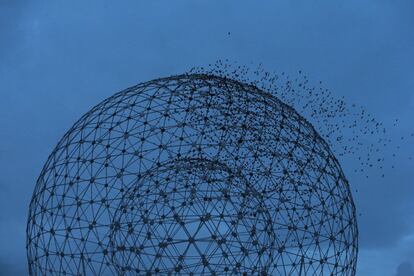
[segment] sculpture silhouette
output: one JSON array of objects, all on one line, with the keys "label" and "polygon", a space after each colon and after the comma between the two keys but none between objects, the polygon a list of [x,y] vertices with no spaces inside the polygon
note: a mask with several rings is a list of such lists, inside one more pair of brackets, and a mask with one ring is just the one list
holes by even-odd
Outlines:
[{"label": "sculpture silhouette", "polygon": [[318,134],[311,124],[293,109],[272,95],[255,87],[232,79],[206,74],[186,74],[146,82],[120,92],[102,102],[81,118],[64,136],[53,151],[40,174],[30,205],[27,233],[28,262],[31,275],[61,274],[66,275],[154,274],[223,275],[233,274],[290,275],[354,275],[358,248],[355,208],[349,186],[338,162],[326,143]]}]

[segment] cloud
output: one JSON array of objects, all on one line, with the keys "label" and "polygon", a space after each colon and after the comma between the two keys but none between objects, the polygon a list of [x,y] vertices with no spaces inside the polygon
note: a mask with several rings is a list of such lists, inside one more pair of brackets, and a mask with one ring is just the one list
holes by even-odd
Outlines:
[{"label": "cloud", "polygon": [[0,265],[0,276],[7,276],[11,275],[20,276],[27,275],[27,271],[25,270],[26,266],[26,264],[19,264],[11,265],[13,264],[8,264],[1,262]]},{"label": "cloud", "polygon": [[396,276],[414,276],[414,270],[412,264],[408,262],[403,262],[397,267],[397,271]]},{"label": "cloud", "polygon": [[[411,15],[414,5],[412,0],[393,1],[371,0],[363,2],[354,0],[341,3],[327,0],[309,3],[294,1],[270,1],[262,5],[238,0],[237,5],[224,5],[217,0],[201,6],[177,0],[167,8],[156,1],[120,1],[115,4],[109,1],[39,1],[33,4],[23,0],[0,0],[0,93],[3,99],[0,103],[0,122],[2,147],[0,154],[1,180],[0,206],[2,211],[0,219],[0,244],[4,253],[0,258],[7,265],[0,262],[0,275],[21,275],[12,271],[15,267],[3,258],[25,261],[24,232],[28,204],[36,177],[45,158],[59,137],[73,121],[91,106],[117,90],[144,80],[177,72],[225,57],[243,64],[251,61],[262,62],[271,70],[303,70],[310,73],[313,80],[320,79],[337,93],[369,107],[370,111],[386,120],[405,114],[411,119],[414,102],[411,61],[414,57],[414,37],[411,31],[414,19]],[[413,221],[410,216],[413,206],[412,163],[401,160],[385,179],[363,178],[350,182],[352,187],[358,187],[357,208],[363,215],[359,218],[360,232],[360,247],[367,252],[365,259],[359,260],[368,267],[366,275],[394,275],[402,256],[414,256],[405,253],[407,243],[399,241],[412,232]],[[375,259],[370,255],[373,251],[378,252]],[[378,273],[372,273],[372,267],[377,267]],[[397,269],[406,269],[403,262]],[[226,34],[231,31],[231,40]]]},{"label": "cloud", "polygon": [[16,45],[21,39],[21,34],[23,30],[21,22],[23,21],[29,5],[23,1],[13,1],[8,0],[4,1],[0,1],[0,32],[2,36],[2,44],[0,47],[0,57],[2,58],[9,54],[11,49],[13,49]]}]

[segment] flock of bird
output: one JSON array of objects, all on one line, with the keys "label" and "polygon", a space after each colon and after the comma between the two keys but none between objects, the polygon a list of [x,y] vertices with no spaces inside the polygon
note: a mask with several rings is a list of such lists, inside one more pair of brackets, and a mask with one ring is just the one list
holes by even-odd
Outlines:
[{"label": "flock of bird", "polygon": [[[373,175],[384,177],[388,168],[394,169],[398,160],[404,159],[413,160],[412,153],[402,152],[405,143],[414,143],[414,132],[406,136],[395,137],[395,133],[382,122],[377,119],[364,107],[358,104],[350,104],[346,101],[344,96],[340,97],[336,96],[328,89],[323,87],[323,82],[313,84],[302,71],[298,71],[297,75],[292,77],[284,72],[278,73],[272,73],[265,70],[261,63],[254,69],[244,65],[239,65],[226,59],[204,67],[194,67],[188,73],[205,73],[230,78],[253,85],[272,94],[293,108],[312,124],[321,136],[329,145],[336,156],[341,161],[348,161],[354,174],[368,178]],[[400,119],[395,119],[391,128],[395,129],[399,127]]]}]

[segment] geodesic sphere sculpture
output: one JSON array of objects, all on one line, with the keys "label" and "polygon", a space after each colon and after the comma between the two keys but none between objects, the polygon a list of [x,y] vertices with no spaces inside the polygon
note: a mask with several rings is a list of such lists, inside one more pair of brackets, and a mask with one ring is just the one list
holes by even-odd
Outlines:
[{"label": "geodesic sphere sculpture", "polygon": [[273,235],[271,218],[257,194],[241,177],[234,174],[223,164],[197,159],[172,161],[149,171],[134,185],[126,192],[114,218],[114,229],[111,237],[113,257],[113,262],[121,272],[140,273],[149,274],[154,271],[163,274],[175,272],[187,275],[196,274],[223,275],[227,273],[239,274],[243,272],[251,275],[268,271],[272,259]]},{"label": "geodesic sphere sculpture", "polygon": [[357,255],[357,228],[354,204],[348,183],[334,155],[309,122],[274,96],[253,86],[223,77],[204,74],[185,74],[146,82],[120,92],[102,102],[81,118],[63,137],[49,158],[40,175],[30,205],[27,233],[28,261],[31,275],[59,274],[68,275],[153,275],[157,274],[220,275],[234,274],[289,275],[354,275]]}]

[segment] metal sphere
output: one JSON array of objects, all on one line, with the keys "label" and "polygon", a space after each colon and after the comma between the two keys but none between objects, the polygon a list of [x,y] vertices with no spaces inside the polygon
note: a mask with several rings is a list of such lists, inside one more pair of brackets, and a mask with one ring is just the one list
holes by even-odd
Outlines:
[{"label": "metal sphere", "polygon": [[67,275],[155,274],[224,275],[230,274],[295,275],[354,275],[358,250],[355,208],[348,183],[334,155],[309,122],[274,96],[253,86],[223,77],[201,74],[185,74],[146,82],[120,92],[102,102],[85,115],[66,133],[50,156],[39,177],[30,205],[27,233],[27,246],[30,275],[60,274]]},{"label": "metal sphere", "polygon": [[192,273],[197,274],[222,275],[226,273],[239,274],[243,272],[250,275],[268,271],[271,264],[274,238],[270,214],[266,210],[257,193],[239,176],[235,174],[223,164],[197,159],[177,160],[149,171],[125,193],[114,219],[115,224],[111,238],[112,242],[113,262],[121,273],[129,272],[131,274],[142,273],[149,274],[154,271],[163,274],[175,272],[187,275]]}]

